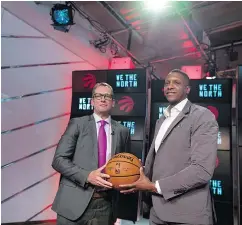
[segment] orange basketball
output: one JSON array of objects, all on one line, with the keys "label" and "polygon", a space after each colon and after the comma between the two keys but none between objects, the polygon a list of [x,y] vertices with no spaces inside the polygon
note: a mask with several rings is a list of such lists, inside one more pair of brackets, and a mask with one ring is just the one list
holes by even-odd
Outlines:
[{"label": "orange basketball", "polygon": [[105,168],[105,173],[111,176],[108,180],[108,181],[112,183],[114,187],[118,188],[119,185],[126,184],[130,184],[138,180],[140,176],[140,171],[141,163],[138,158],[134,155],[129,153],[121,153],[114,155],[108,162]]}]

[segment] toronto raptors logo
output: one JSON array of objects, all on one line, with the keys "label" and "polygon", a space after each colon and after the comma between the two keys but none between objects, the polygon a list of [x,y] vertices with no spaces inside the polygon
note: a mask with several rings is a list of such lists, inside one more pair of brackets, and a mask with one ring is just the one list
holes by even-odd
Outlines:
[{"label": "toronto raptors logo", "polygon": [[122,99],[118,101],[119,108],[120,110],[125,112],[128,113],[132,111],[134,106],[134,102],[132,98],[128,96],[124,96],[121,98]]},{"label": "toronto raptors logo", "polygon": [[217,121],[219,114],[219,112],[217,108],[213,106],[207,106],[207,107],[214,115]]},{"label": "toronto raptors logo", "polygon": [[95,85],[96,83],[96,77],[92,74],[89,73],[85,75],[84,76],[82,79],[83,83],[83,87],[86,88],[92,89]]}]

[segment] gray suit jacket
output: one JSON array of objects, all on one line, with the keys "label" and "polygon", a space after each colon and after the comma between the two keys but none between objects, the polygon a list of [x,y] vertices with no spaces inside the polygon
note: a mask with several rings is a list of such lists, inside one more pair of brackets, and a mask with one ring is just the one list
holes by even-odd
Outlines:
[{"label": "gray suit jacket", "polygon": [[213,224],[211,197],[209,187],[209,181],[212,177],[214,172],[217,153],[217,147],[218,125],[213,114],[206,108],[193,104],[189,100],[183,110],[176,118],[168,129],[165,135],[157,153],[155,151],[155,140],[160,127],[165,119],[164,116],[159,119],[156,124],[154,138],[147,156],[145,166],[145,174],[154,182],[158,180],[163,195],[152,195],[152,201],[154,209],[158,217],[163,221],[172,222],[194,224]]},{"label": "gray suit jacket", "polygon": [[[52,165],[53,168],[61,174],[60,185],[53,204],[52,209],[62,216],[70,220],[76,220],[83,214],[90,201],[94,191],[94,187],[86,184],[87,178],[90,172],[98,168],[98,156],[96,128],[94,117],[92,115],[71,119],[66,130],[60,140],[55,153]],[[112,155],[122,152],[129,152],[130,144],[130,137],[128,128],[125,127],[113,120],[111,120],[112,136],[112,144],[111,151]],[[117,193],[114,191],[113,197]]]}]

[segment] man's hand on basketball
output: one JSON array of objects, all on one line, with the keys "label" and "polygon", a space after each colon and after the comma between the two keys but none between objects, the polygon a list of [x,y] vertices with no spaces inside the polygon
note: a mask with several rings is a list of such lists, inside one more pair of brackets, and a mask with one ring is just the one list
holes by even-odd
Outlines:
[{"label": "man's hand on basketball", "polygon": [[155,186],[155,184],[150,181],[145,175],[143,171],[143,167],[141,167],[140,170],[140,178],[135,182],[131,184],[123,185],[119,185],[120,189],[120,192],[125,194],[129,193],[133,193],[137,191],[148,191],[157,192]]},{"label": "man's hand on basketball", "polygon": [[110,176],[104,173],[102,173],[102,171],[105,167],[107,165],[105,165],[101,167],[96,170],[92,171],[89,175],[87,179],[88,182],[96,186],[104,187],[106,188],[110,188],[108,189],[112,188],[112,184],[104,179],[110,178]]}]

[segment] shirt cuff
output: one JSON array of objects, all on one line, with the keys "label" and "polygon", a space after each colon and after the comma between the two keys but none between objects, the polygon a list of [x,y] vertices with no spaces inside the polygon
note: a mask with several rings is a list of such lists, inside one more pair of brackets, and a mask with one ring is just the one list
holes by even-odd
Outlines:
[{"label": "shirt cuff", "polygon": [[160,186],[158,181],[156,181],[155,184],[155,186],[159,194],[162,195],[162,190],[161,192]]}]

